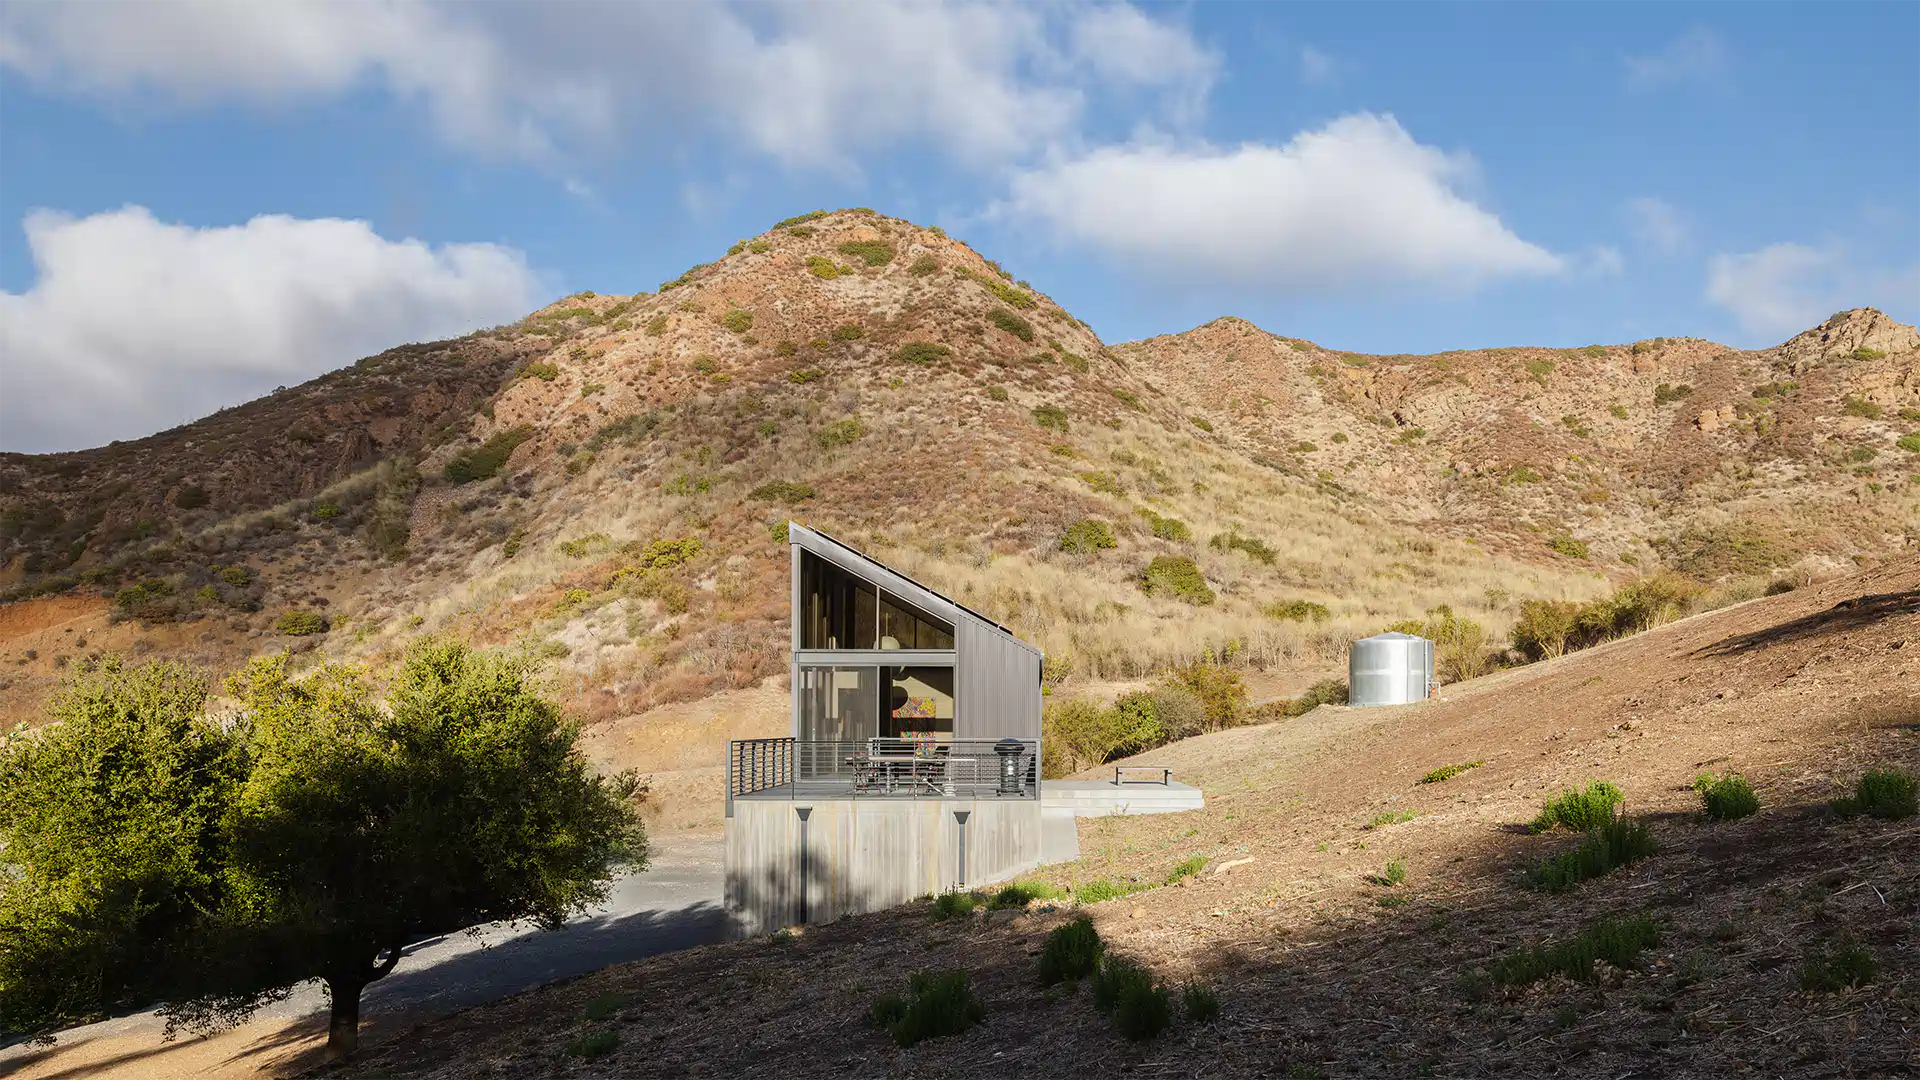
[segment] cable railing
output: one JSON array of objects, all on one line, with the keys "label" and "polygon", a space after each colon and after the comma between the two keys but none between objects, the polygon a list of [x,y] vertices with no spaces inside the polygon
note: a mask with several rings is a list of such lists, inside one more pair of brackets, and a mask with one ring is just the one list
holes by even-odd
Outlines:
[{"label": "cable railing", "polygon": [[1033,798],[1038,796],[1039,741],[1031,739],[966,739],[909,737],[827,741],[786,738],[730,741],[727,759],[728,809],[735,798]]}]

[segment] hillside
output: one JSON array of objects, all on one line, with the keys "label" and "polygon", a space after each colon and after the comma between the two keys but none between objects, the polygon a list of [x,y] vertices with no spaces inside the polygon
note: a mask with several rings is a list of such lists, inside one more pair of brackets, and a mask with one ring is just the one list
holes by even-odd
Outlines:
[{"label": "hillside", "polygon": [[[220,672],[263,650],[381,662],[424,632],[534,648],[551,658],[555,690],[585,722],[597,761],[652,772],[656,807],[676,824],[712,826],[723,741],[784,728],[786,554],[776,532],[789,517],[818,525],[1009,625],[1047,651],[1053,689],[1101,691],[1211,650],[1251,672],[1258,696],[1288,694],[1341,668],[1346,640],[1443,605],[1501,636],[1525,599],[1591,597],[1636,574],[1676,566],[1728,598],[1756,595],[1772,580],[1808,581],[1894,550],[1915,514],[1912,455],[1892,444],[1916,404],[1914,332],[1863,310],[1758,355],[1688,341],[1567,351],[1507,350],[1426,358],[1350,358],[1225,319],[1180,336],[1110,348],[1057,303],[955,239],[869,210],[802,214],[643,294],[570,296],[518,322],[451,342],[406,347],[150,439],[77,454],[0,457],[0,554],[15,600],[0,604],[0,728],[30,721],[68,664],[103,650],[182,658]],[[1706,432],[1676,406],[1643,407],[1658,381],[1692,380],[1689,410],[1746,392],[1731,421]],[[1181,598],[1142,592],[1141,572],[1161,556],[1194,559],[1205,585]],[[1064,552],[1068,528],[1089,520],[1111,535]],[[1761,378],[1798,384],[1762,400],[1745,388]],[[1584,436],[1550,414],[1594,416]],[[1599,401],[1631,401],[1617,423]]]},{"label": "hillside", "polygon": [[[1033,970],[1043,935],[1067,916],[1050,905],[935,922],[926,904],[849,919],[792,936],[715,946],[606,970],[431,1023],[335,1075],[434,1078],[478,1075],[661,1076],[748,1071],[793,1075],[1537,1076],[1902,1075],[1920,1065],[1912,1035],[1920,1020],[1920,878],[1914,820],[1841,819],[1826,805],[1867,768],[1920,766],[1920,562],[1908,557],[1876,570],[1690,619],[1608,645],[1455,687],[1446,701],[1392,709],[1323,708],[1302,719],[1199,736],[1150,755],[1206,790],[1208,808],[1191,814],[1081,821],[1081,862],[1045,869],[1047,880],[1080,885],[1101,877],[1154,882],[1195,854],[1224,871],[1087,907],[1109,947],[1171,981],[1205,981],[1221,996],[1220,1019],[1131,1045],[1078,992],[1042,991]],[[1524,826],[1552,793],[1599,778],[1624,788],[1627,811],[1650,822],[1660,850],[1645,861],[1553,896],[1524,889],[1518,870],[1573,843],[1564,832],[1532,836]],[[987,1007],[979,1028],[902,1051],[860,1021],[870,1003],[919,968],[966,968]],[[1592,984],[1555,976],[1519,989],[1490,985],[1486,971],[1518,947],[1566,938],[1606,916],[1653,918],[1660,938],[1631,968],[1600,967]],[[1699,771],[1733,769],[1753,779],[1763,809],[1740,821],[1708,822],[1689,783]],[[1866,949],[1878,971],[1856,989],[1808,989],[1805,965],[1851,945]],[[596,1032],[611,1048],[597,1061],[568,1056],[565,1045]],[[1437,765],[1483,762],[1440,783],[1419,782]],[[1404,885],[1369,880],[1396,857],[1408,868]],[[1367,829],[1386,811],[1412,818]]]},{"label": "hillside", "polygon": [[1666,338],[1576,349],[1504,348],[1414,356],[1364,356],[1270,334],[1241,319],[1224,318],[1187,333],[1118,345],[1115,350],[1239,446],[1395,503],[1405,517],[1525,555],[1566,537],[1615,570],[1664,565],[1701,579],[1774,571],[1801,561],[1838,569],[1898,546],[1914,535],[1916,451],[1896,444],[1920,428],[1920,334],[1871,308],[1844,312],[1775,348],[1743,352],[1698,339]]}]

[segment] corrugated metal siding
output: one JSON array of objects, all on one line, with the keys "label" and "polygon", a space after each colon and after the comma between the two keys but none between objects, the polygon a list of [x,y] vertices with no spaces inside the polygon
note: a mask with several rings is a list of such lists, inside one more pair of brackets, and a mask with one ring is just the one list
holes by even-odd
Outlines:
[{"label": "corrugated metal siding", "polygon": [[1040,657],[1030,648],[993,628],[964,617],[956,625],[957,672],[955,734],[956,738],[1041,738]]}]

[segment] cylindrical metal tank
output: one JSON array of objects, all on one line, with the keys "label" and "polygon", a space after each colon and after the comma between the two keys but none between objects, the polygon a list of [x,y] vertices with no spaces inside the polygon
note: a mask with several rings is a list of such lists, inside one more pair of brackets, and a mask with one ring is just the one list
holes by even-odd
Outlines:
[{"label": "cylindrical metal tank", "polygon": [[1349,704],[1355,706],[1397,705],[1426,700],[1434,672],[1433,642],[1429,639],[1397,632],[1389,632],[1353,642],[1350,651]]}]

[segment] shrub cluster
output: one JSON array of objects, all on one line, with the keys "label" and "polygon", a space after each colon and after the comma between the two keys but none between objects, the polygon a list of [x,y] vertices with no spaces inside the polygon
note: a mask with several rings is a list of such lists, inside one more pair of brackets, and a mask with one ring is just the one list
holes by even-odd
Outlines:
[{"label": "shrub cluster", "polygon": [[1038,960],[1038,973],[1041,984],[1047,986],[1077,980],[1093,974],[1104,954],[1104,944],[1089,916],[1081,915],[1049,932],[1044,941]]},{"label": "shrub cluster", "polygon": [[533,377],[545,382],[554,382],[558,376],[560,370],[554,363],[542,361],[534,361],[526,364],[521,368],[520,374],[525,377]]},{"label": "shrub cluster", "polygon": [[930,254],[922,254],[908,268],[909,274],[916,277],[928,276],[936,272],[939,268],[939,262]]},{"label": "shrub cluster", "polygon": [[754,323],[754,316],[751,311],[736,308],[728,311],[721,317],[720,322],[723,327],[729,331],[737,334],[744,333],[751,329]]},{"label": "shrub cluster", "polygon": [[922,341],[913,341],[904,344],[895,352],[894,359],[903,362],[923,365],[952,355],[952,349],[944,344]]},{"label": "shrub cluster", "polygon": [[1058,546],[1061,551],[1076,554],[1092,554],[1098,551],[1116,547],[1116,541],[1110,528],[1105,522],[1090,518],[1079,520],[1070,525],[1061,538]]},{"label": "shrub cluster", "polygon": [[1678,616],[1698,594],[1698,589],[1678,576],[1659,575],[1628,584],[1607,597],[1583,603],[1569,601],[1529,600],[1521,603],[1519,617],[1509,632],[1513,647],[1528,661],[1546,659],[1654,628]]},{"label": "shrub cluster", "polygon": [[1037,307],[1037,302],[1031,295],[1001,281],[990,279],[972,272],[961,266],[955,269],[956,274],[979,285],[1008,306],[1021,310],[1031,310]]},{"label": "shrub cluster", "polygon": [[1548,802],[1530,826],[1534,832],[1545,832],[1557,827],[1583,831],[1615,821],[1617,808],[1624,802],[1624,794],[1619,787],[1607,781],[1593,781],[1585,790],[1569,789]]},{"label": "shrub cluster", "polygon": [[1096,1010],[1110,1017],[1117,1031],[1130,1042],[1154,1039],[1172,1023],[1170,992],[1166,986],[1156,983],[1143,967],[1122,957],[1105,956],[1090,983],[1092,1000]]},{"label": "shrub cluster", "polygon": [[840,253],[861,259],[868,267],[880,267],[889,264],[895,256],[895,249],[893,245],[883,240],[871,240],[869,241],[849,241],[841,244],[837,249]]},{"label": "shrub cluster", "polygon": [[1757,794],[1747,780],[1739,774],[1730,771],[1720,777],[1705,773],[1695,778],[1693,787],[1701,794],[1705,815],[1716,820],[1733,820],[1752,815],[1758,811],[1760,804]]},{"label": "shrub cluster", "polygon": [[1482,766],[1485,762],[1478,760],[1469,762],[1452,764],[1436,768],[1423,775],[1418,782],[1422,784],[1429,784],[1445,781],[1465,771]]},{"label": "shrub cluster", "polygon": [[1029,321],[1010,310],[1005,308],[998,308],[988,313],[988,318],[996,327],[1017,337],[1026,342],[1034,341],[1035,332],[1032,325]]},{"label": "shrub cluster", "polygon": [[291,610],[282,614],[275,623],[276,632],[288,636],[305,636],[327,632],[329,625],[328,619],[320,613],[307,611]]},{"label": "shrub cluster", "polygon": [[1871,770],[1860,779],[1853,794],[1833,801],[1832,808],[1844,818],[1864,815],[1887,819],[1909,818],[1920,812],[1920,789],[1913,774],[1898,770]]},{"label": "shrub cluster", "polygon": [[1326,605],[1298,598],[1289,600],[1272,602],[1262,607],[1262,613],[1268,617],[1288,621],[1322,623],[1331,619],[1331,611]]},{"label": "shrub cluster", "polygon": [[804,483],[784,480],[773,480],[758,486],[749,493],[750,498],[791,504],[812,498],[816,491],[809,485]]},{"label": "shrub cluster", "polygon": [[1621,918],[1603,918],[1571,939],[1557,944],[1529,946],[1507,954],[1495,962],[1489,974],[1494,985],[1513,987],[1524,986],[1558,974],[1579,982],[1594,982],[1599,977],[1594,965],[1600,960],[1617,969],[1630,970],[1636,967],[1640,953],[1659,942],[1659,928],[1652,919],[1642,916]]},{"label": "shrub cluster", "polygon": [[1277,562],[1278,552],[1260,538],[1240,534],[1236,529],[1227,533],[1214,535],[1209,542],[1209,547],[1216,551],[1241,551],[1264,565],[1272,566]]},{"label": "shrub cluster", "polygon": [[1583,881],[1601,876],[1656,853],[1657,848],[1647,823],[1622,816],[1588,829],[1578,847],[1551,857],[1529,871],[1526,878],[1529,887],[1543,891],[1560,892],[1571,889]]},{"label": "shrub cluster", "polygon": [[1455,682],[1475,678],[1489,671],[1497,659],[1492,650],[1492,637],[1478,622],[1455,615],[1448,605],[1440,605],[1428,611],[1426,620],[1404,620],[1390,625],[1387,630],[1424,637],[1433,641],[1436,674],[1442,681]]},{"label": "shrub cluster", "polygon": [[850,445],[864,436],[865,430],[859,418],[848,418],[825,426],[815,434],[815,442],[823,449],[831,449]]},{"label": "shrub cluster", "polygon": [[834,328],[832,332],[832,338],[843,341],[851,341],[861,339],[864,335],[864,329],[858,322],[843,324]]},{"label": "shrub cluster", "polygon": [[1869,984],[1878,973],[1878,963],[1872,954],[1858,945],[1848,945],[1830,953],[1820,953],[1809,956],[1801,969],[1800,982],[1803,990],[1818,993],[1832,993]]},{"label": "shrub cluster", "polygon": [[1684,399],[1692,394],[1693,388],[1688,384],[1673,385],[1662,383],[1655,388],[1654,399],[1656,405],[1664,405]]},{"label": "shrub cluster", "polygon": [[1216,597],[1194,560],[1186,556],[1162,555],[1154,558],[1141,573],[1140,586],[1150,596],[1203,606],[1212,604]]},{"label": "shrub cluster", "polygon": [[1192,531],[1185,522],[1169,516],[1163,516],[1148,508],[1142,507],[1135,512],[1148,523],[1150,531],[1156,538],[1172,542],[1182,543],[1192,541]]},{"label": "shrub cluster", "polygon": [[1035,423],[1045,429],[1065,432],[1069,430],[1068,416],[1064,408],[1057,405],[1044,404],[1036,406],[1031,410]]},{"label": "shrub cluster", "polygon": [[499,474],[515,449],[533,435],[530,428],[521,426],[496,433],[480,446],[457,454],[443,468],[444,478],[451,483],[460,484],[491,478]]},{"label": "shrub cluster", "polygon": [[984,1004],[970,987],[968,974],[961,970],[916,972],[909,978],[909,995],[884,994],[871,1005],[867,1018],[869,1025],[889,1034],[898,1046],[906,1048],[928,1039],[958,1035],[981,1022],[985,1014]]},{"label": "shrub cluster", "polygon": [[1298,697],[1287,701],[1282,711],[1285,716],[1294,717],[1305,715],[1322,704],[1343,705],[1348,702],[1349,690],[1347,682],[1336,678],[1317,681]]}]

